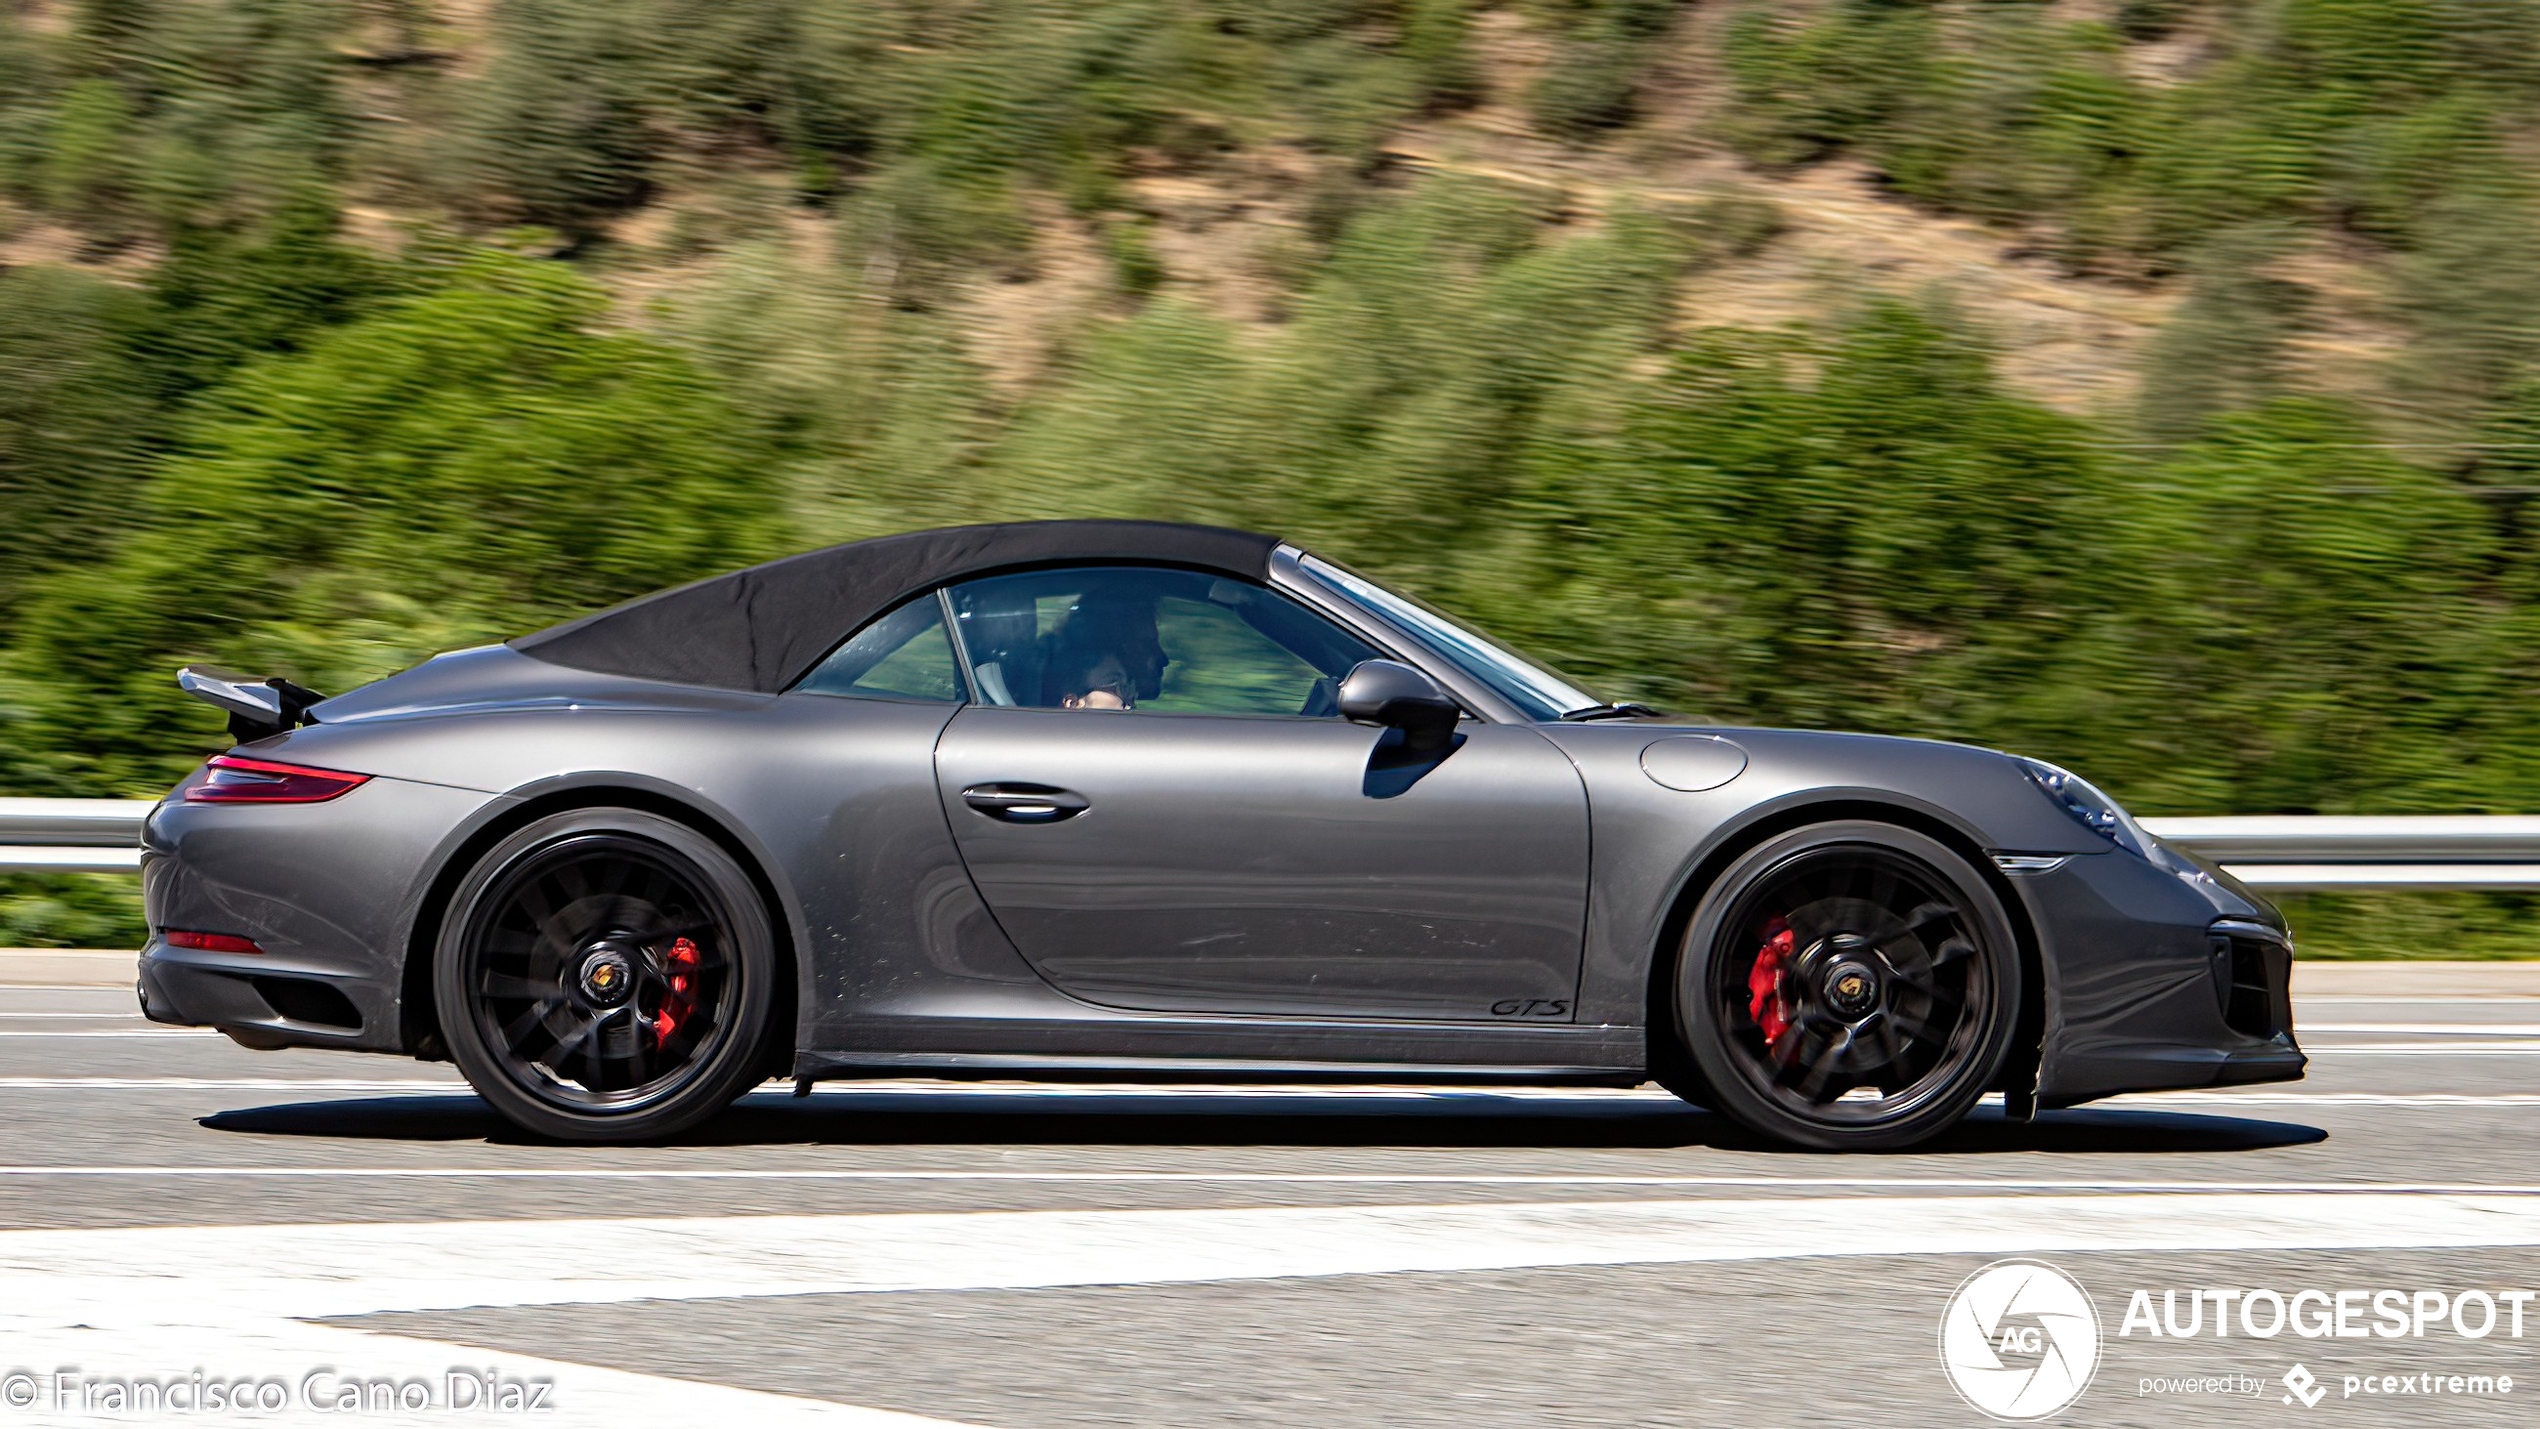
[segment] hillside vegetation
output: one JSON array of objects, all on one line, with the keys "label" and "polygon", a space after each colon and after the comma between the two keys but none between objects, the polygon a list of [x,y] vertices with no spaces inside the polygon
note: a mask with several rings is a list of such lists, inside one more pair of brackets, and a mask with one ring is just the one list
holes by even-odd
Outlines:
[{"label": "hillside vegetation", "polygon": [[[15,0],[0,21],[0,692],[0,791],[150,795],[222,740],[168,678],[187,659],[285,673],[325,690],[748,560],[911,526],[1011,517],[1131,514],[1269,529],[1389,577],[1564,667],[1596,690],[1718,721],[1834,726],[1978,741],[2075,764],[2143,812],[2540,811],[2540,40],[2540,0]],[[2328,946],[2459,955],[2506,945],[2529,910],[2520,899],[2385,899],[2309,909]],[[129,896],[108,882],[0,881],[0,940],[129,937]]]}]

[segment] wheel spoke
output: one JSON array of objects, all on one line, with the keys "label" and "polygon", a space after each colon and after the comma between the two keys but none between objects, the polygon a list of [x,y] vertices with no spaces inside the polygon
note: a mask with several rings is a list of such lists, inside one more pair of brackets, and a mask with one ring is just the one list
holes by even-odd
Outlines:
[{"label": "wheel spoke", "polygon": [[[1928,994],[1935,988],[1937,967],[1928,956],[1922,956],[1923,950],[1919,942],[1901,937],[1876,945],[1876,950],[1890,971],[1911,988]],[[1901,958],[1891,955],[1901,946],[1919,956]]]},{"label": "wheel spoke", "polygon": [[1945,1038],[1924,1015],[1893,1007],[1887,1014],[1887,1020],[1893,1023],[1899,1031],[1915,1042],[1935,1046],[1943,1043]]},{"label": "wheel spoke", "polygon": [[561,991],[555,991],[502,1029],[499,1040],[504,1050],[517,1052],[524,1037],[547,1022],[548,1017],[565,1005],[567,999]]},{"label": "wheel spoke", "polygon": [[564,1059],[591,1045],[595,1037],[611,1021],[607,1014],[577,1019],[578,1025],[570,1037],[559,1038],[549,1054],[560,1068]]},{"label": "wheel spoke", "polygon": [[1874,1025],[1880,1045],[1890,1067],[1902,1067],[1910,1042],[1902,1035],[1894,1017],[1888,1011],[1882,1010],[1873,1014],[1867,1025]]},{"label": "wheel spoke", "polygon": [[1808,1064],[1805,1074],[1794,1090],[1805,1100],[1817,1101],[1842,1056],[1853,1045],[1854,1035],[1853,1030],[1847,1027],[1838,1038],[1829,1039],[1826,1049]]},{"label": "wheel spoke", "polygon": [[562,918],[563,909],[558,900],[550,896],[540,880],[522,888],[517,896],[521,910],[526,914],[543,942],[559,951],[571,949],[578,940],[572,928],[565,924]]},{"label": "wheel spoke", "polygon": [[541,980],[504,973],[488,971],[479,977],[479,989],[489,997],[538,999],[552,996],[562,998],[561,990],[554,979]]},{"label": "wheel spoke", "polygon": [[562,1035],[556,1035],[552,1019],[545,1026],[554,1040],[545,1060],[552,1059],[559,1069],[581,1049],[587,1049],[609,1020],[607,1013],[593,1014],[568,1005],[564,1010],[569,1031]]}]

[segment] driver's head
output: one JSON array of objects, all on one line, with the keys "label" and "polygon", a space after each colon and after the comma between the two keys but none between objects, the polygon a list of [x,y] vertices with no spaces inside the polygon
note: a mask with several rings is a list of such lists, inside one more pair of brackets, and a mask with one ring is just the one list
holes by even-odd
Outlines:
[{"label": "driver's head", "polygon": [[1157,628],[1156,595],[1151,589],[1094,587],[1086,592],[1065,626],[1064,636],[1069,642],[1116,653],[1136,693],[1148,698],[1156,697],[1161,672],[1169,662],[1161,645]]},{"label": "driver's head", "polygon": [[1062,689],[1061,706],[1068,709],[1130,709],[1135,707],[1135,688],[1119,656],[1110,652],[1083,652],[1071,658],[1062,670],[1061,685]]}]

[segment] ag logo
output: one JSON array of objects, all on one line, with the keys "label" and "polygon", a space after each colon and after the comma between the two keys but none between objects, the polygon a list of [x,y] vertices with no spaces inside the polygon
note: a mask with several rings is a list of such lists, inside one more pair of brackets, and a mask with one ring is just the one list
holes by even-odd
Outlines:
[{"label": "ag logo", "polygon": [[2073,1403],[2090,1384],[2101,1355],[2101,1330],[2093,1302],[2077,1282],[2057,1268],[2039,1261],[2005,1260],[1985,1267],[1962,1281],[1943,1309],[1940,1337],[1941,1361],[1951,1384],[1969,1405],[1990,1418],[2032,1421],[2055,1413]]}]

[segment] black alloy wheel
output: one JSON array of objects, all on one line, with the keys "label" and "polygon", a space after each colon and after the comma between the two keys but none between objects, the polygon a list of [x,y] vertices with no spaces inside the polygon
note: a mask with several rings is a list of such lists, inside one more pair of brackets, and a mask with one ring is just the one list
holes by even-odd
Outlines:
[{"label": "black alloy wheel", "polygon": [[2007,1056],[2021,998],[2021,962],[2000,901],[1967,859],[1927,836],[1882,823],[1850,822],[1813,825],[1767,841],[1728,868],[1694,916],[1676,987],[1680,1030],[1699,1075],[1693,1098],[1774,1139],[1820,1149],[1888,1149],[1921,1142],[1955,1125],[1995,1081]]},{"label": "black alloy wheel", "polygon": [[718,1111],[759,1079],[777,964],[765,905],[745,873],[722,848],[682,824],[633,810],[595,809],[550,816],[518,831],[488,852],[458,889],[445,919],[435,967],[436,1003],[453,1059],[477,1091],[503,1115],[531,1131],[577,1141],[648,1139],[684,1130]]}]

